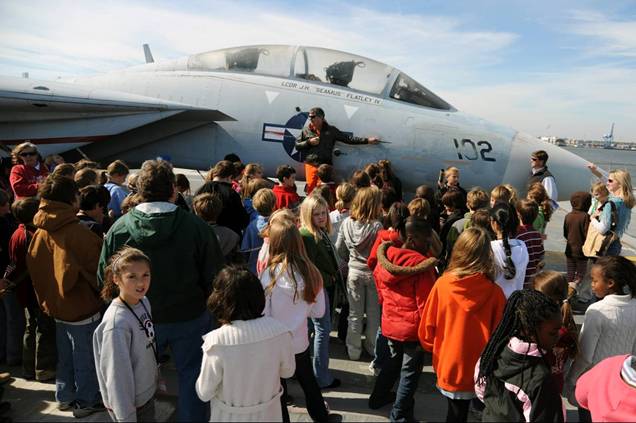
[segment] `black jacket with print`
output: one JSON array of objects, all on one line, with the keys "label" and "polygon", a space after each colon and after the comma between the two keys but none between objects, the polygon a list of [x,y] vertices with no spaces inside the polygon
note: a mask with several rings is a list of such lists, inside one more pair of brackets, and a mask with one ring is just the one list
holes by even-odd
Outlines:
[{"label": "black jacket with print", "polygon": [[519,422],[529,421],[534,422],[564,422],[564,417],[561,397],[551,375],[551,370],[544,358],[539,354],[535,344],[523,343],[529,346],[526,354],[516,353],[506,346],[497,362],[497,367],[492,376],[487,379],[483,399],[485,406],[483,414],[483,421],[506,422],[514,421]]}]

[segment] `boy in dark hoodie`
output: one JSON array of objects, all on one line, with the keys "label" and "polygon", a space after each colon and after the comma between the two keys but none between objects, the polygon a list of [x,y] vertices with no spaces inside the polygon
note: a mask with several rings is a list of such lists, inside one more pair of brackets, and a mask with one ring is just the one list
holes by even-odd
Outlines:
[{"label": "boy in dark hoodie", "polygon": [[582,247],[585,241],[590,221],[587,211],[590,207],[591,203],[591,194],[581,191],[573,193],[570,199],[572,210],[564,219],[563,234],[567,241],[565,251],[567,266],[567,280],[571,288],[578,290],[578,286],[585,276],[587,268],[587,258],[582,251]]},{"label": "boy in dark hoodie", "polygon": [[[394,246],[392,242],[384,242],[378,249],[378,264],[374,272],[379,299],[382,306],[382,333],[388,340],[390,351],[390,358],[382,367],[369,400],[369,408],[376,409],[395,400],[390,416],[391,421],[415,421],[414,412],[414,396],[422,369],[424,352],[418,341],[418,329],[426,301],[435,281],[434,265],[437,259],[427,256],[431,244],[432,228],[426,220],[414,217],[408,217],[404,228],[400,228],[400,237],[404,242],[401,248]],[[396,393],[390,392],[399,376],[400,381]]]}]

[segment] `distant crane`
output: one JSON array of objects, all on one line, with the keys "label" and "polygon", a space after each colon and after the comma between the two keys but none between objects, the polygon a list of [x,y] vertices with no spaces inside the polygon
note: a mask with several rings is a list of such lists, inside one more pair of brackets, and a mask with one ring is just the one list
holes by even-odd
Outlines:
[{"label": "distant crane", "polygon": [[614,139],[613,130],[614,132],[614,123],[612,123],[611,128],[609,134],[606,134],[602,136],[603,141],[604,145],[604,148],[611,148],[613,147]]}]

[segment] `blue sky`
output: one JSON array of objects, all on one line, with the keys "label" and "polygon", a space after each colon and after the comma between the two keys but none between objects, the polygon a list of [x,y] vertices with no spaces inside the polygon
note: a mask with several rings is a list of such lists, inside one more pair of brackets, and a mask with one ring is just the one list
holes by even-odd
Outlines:
[{"label": "blue sky", "polygon": [[616,121],[616,140],[636,141],[636,2],[617,0],[610,2],[586,1],[472,1],[468,2],[375,0],[361,3],[329,1],[316,2],[274,1],[94,1],[21,1],[3,0],[0,4],[0,74],[18,76],[27,70],[32,78],[46,79],[103,72],[144,62],[141,44],[149,42],[156,60],[178,57],[209,50],[240,45],[269,43],[317,45],[364,55],[400,68],[461,110],[534,134],[597,139]]}]

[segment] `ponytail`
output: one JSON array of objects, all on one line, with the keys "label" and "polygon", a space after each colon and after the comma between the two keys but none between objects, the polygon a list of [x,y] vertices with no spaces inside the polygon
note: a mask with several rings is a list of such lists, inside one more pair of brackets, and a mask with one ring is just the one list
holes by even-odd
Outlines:
[{"label": "ponytail", "polygon": [[100,293],[101,298],[105,301],[110,301],[115,298],[119,295],[119,287],[115,284],[113,275],[112,264],[109,264],[104,271],[104,285]]},{"label": "ponytail", "polygon": [[513,279],[516,275],[516,267],[512,259],[512,253],[508,238],[514,233],[516,224],[515,219],[510,218],[513,216],[511,209],[514,210],[508,202],[497,202],[491,210],[490,214],[490,218],[495,221],[503,233],[502,239],[505,253],[506,256],[503,269],[504,278],[508,280]]},{"label": "ponytail", "polygon": [[509,244],[508,238],[506,234],[504,234],[503,241],[504,248],[506,256],[504,268],[503,267],[504,273],[504,278],[508,280],[513,279],[516,274],[516,267],[512,259],[511,254],[511,248]]}]

